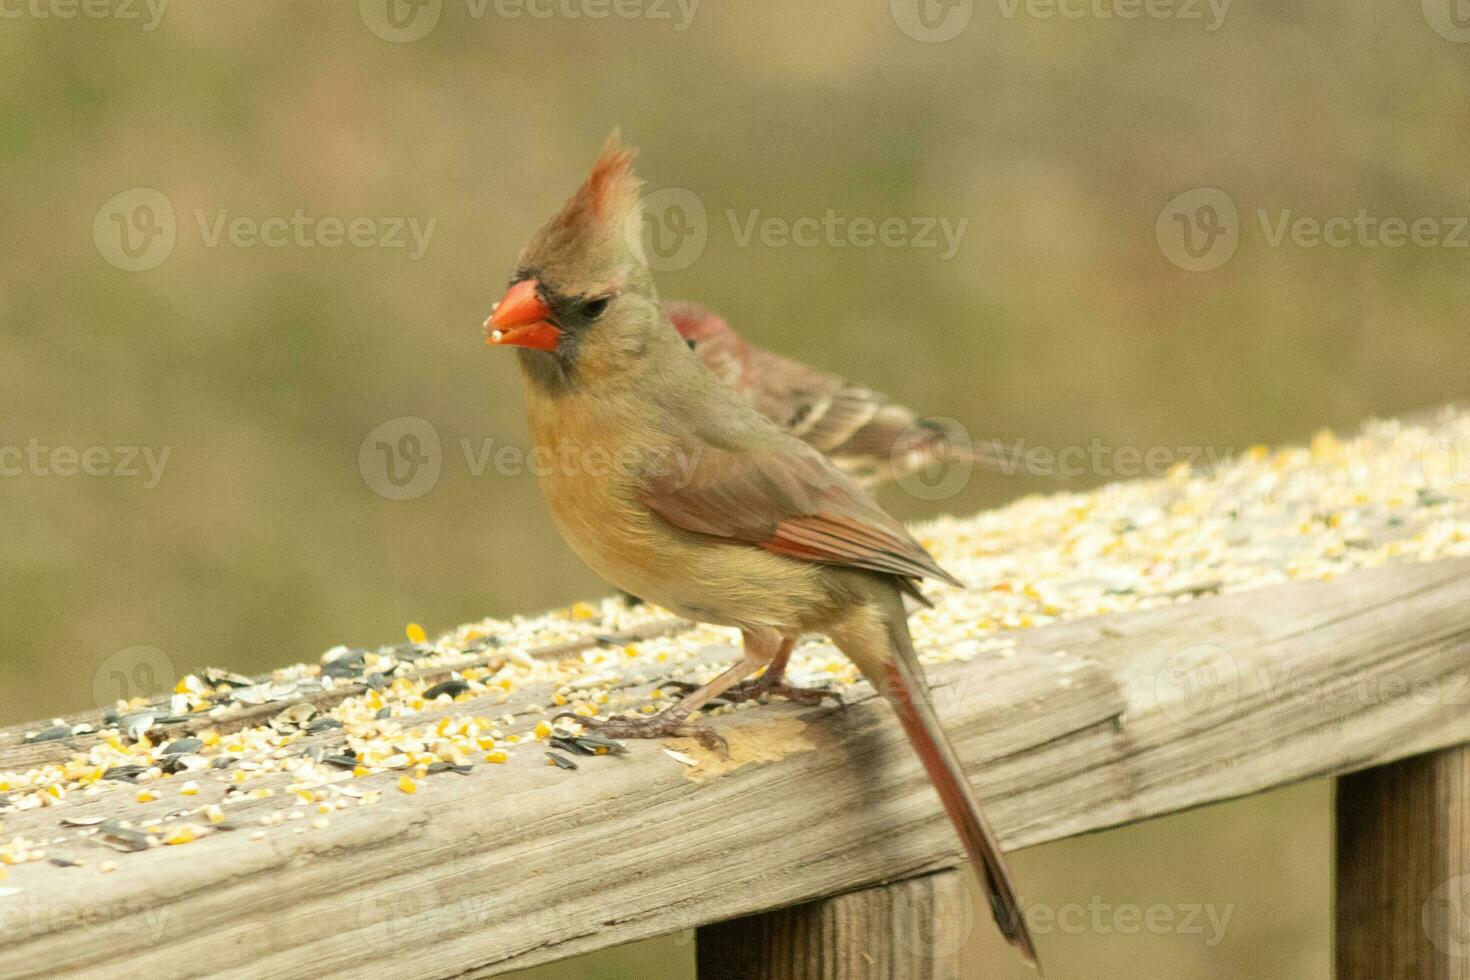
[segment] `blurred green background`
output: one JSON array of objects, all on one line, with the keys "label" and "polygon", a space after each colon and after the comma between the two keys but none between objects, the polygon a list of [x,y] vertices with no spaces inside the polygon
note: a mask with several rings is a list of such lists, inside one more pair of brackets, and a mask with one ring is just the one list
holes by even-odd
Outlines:
[{"label": "blurred green background", "polygon": [[[700,247],[658,278],[664,295],[705,301],[758,341],[846,374],[1006,445],[1245,448],[1466,396],[1466,238],[1470,52],[1449,4],[1177,6],[1123,20],[1105,0],[1049,17],[1043,4],[881,0],[735,4],[573,0],[537,5],[367,0],[354,4],[97,3],[98,18],[40,0],[4,7],[0,35],[0,724],[93,706],[123,662],[125,683],[145,686],[208,663],[256,672],[333,646],[397,640],[410,619],[430,627],[567,603],[606,590],[560,543],[529,474],[476,470],[475,453],[526,443],[514,357],[485,349],[480,328],[525,239],[577,184],[613,124],[635,145],[650,191],[683,188],[705,211]],[[1318,784],[1020,854],[1016,865],[1037,901],[1236,904],[1224,942],[1090,930],[1041,937],[1057,976],[1326,977],[1329,960],[1330,786]],[[963,230],[955,247],[863,245],[853,233],[807,247],[742,236],[749,220],[823,218],[922,218]],[[976,510],[1029,492],[1088,486],[1121,474],[1095,471],[1067,479],[979,471],[959,494],[938,503],[890,491],[884,501],[903,518]],[[1335,245],[1274,236],[1279,222],[1359,214],[1435,222],[1441,245],[1392,244],[1375,232]],[[563,966],[562,977],[688,976],[692,945],[667,939]],[[300,211],[312,229],[272,247],[250,238]],[[329,216],[362,228],[357,245],[319,222]],[[61,475],[92,449],[92,474]]]}]

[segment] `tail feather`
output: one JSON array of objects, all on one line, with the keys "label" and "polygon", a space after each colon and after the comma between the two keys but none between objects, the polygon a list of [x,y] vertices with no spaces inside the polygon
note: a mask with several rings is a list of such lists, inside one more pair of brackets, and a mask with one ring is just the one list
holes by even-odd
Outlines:
[{"label": "tail feather", "polygon": [[938,793],[980,879],[986,888],[995,920],[1004,937],[1035,967],[1039,962],[1002,851],[984,815],[955,752],[929,700],[927,687],[902,614],[890,624],[894,653],[885,664],[887,684],[884,691]]}]

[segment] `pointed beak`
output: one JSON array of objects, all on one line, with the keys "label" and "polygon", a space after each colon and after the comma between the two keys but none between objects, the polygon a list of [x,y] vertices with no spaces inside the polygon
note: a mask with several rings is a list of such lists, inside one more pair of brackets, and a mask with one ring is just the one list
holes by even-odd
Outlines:
[{"label": "pointed beak", "polygon": [[533,278],[516,282],[496,306],[485,324],[487,344],[494,346],[517,346],[534,349],[555,351],[562,332],[549,320],[550,310],[539,294],[539,282]]}]

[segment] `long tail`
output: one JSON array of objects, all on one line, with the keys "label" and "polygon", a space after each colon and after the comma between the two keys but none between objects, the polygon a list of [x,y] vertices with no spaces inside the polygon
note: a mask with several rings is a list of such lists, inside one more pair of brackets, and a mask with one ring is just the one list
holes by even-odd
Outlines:
[{"label": "long tail", "polygon": [[898,616],[890,619],[889,628],[893,642],[893,655],[885,662],[884,692],[893,707],[911,743],[931,779],[979,877],[986,888],[997,925],[1007,940],[1034,966],[1040,966],[1003,853],[983,813],[956,754],[930,702],[926,682],[900,608]]}]

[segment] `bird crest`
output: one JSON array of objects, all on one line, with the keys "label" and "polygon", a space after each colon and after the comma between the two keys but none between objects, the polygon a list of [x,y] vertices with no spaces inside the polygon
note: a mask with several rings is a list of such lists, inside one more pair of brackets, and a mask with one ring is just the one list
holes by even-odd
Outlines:
[{"label": "bird crest", "polygon": [[[641,223],[640,190],[642,183],[632,171],[632,162],[638,151],[621,143],[619,131],[615,129],[608,137],[600,154],[584,182],[527,247],[526,256],[533,265],[557,264],[570,258],[577,266],[599,265],[611,258],[610,252],[630,251],[641,266],[646,264],[641,245]],[[626,251],[617,248],[616,244],[626,244]]]}]

